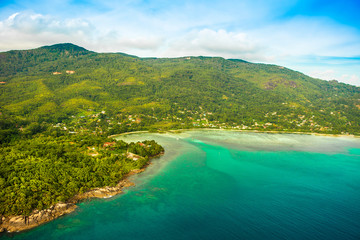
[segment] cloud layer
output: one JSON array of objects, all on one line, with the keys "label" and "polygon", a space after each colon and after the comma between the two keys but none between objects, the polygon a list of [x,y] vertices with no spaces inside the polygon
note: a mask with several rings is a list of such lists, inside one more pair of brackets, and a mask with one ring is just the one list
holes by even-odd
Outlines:
[{"label": "cloud layer", "polygon": [[86,20],[74,18],[72,19],[59,20],[53,17],[29,12],[22,12],[13,14],[3,21],[0,21],[0,38],[2,39],[0,42],[0,50],[23,49],[37,47],[45,44],[63,42],[81,42],[80,39],[88,39],[85,41],[91,41],[93,34],[94,26]]},{"label": "cloud layer", "polygon": [[[264,1],[258,0],[240,1],[193,1],[189,0],[179,1],[124,1],[92,0],[90,5],[87,1],[63,1],[21,0],[6,4],[0,8],[0,51],[15,49],[25,49],[63,42],[70,42],[98,52],[124,52],[144,57],[173,57],[194,55],[217,56],[228,58],[238,58],[250,61],[280,64],[300,70],[313,76],[328,79],[333,77],[344,82],[360,85],[359,61],[352,59],[360,54],[360,26],[348,24],[349,17],[343,21],[334,13],[327,12],[321,14],[308,9],[295,0],[285,2],[280,0]],[[358,18],[349,9],[348,13],[353,20]],[[350,63],[350,67],[344,63]]]}]

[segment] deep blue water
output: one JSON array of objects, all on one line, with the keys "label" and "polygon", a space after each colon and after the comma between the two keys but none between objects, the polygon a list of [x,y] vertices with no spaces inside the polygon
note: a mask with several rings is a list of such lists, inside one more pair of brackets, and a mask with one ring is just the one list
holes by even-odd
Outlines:
[{"label": "deep blue water", "polygon": [[133,177],[136,186],[126,190],[124,194],[108,199],[97,199],[79,204],[79,208],[76,212],[24,233],[8,235],[2,235],[0,239],[165,239],[351,239],[360,239],[360,139],[354,139],[291,135],[246,134],[230,132],[206,132],[202,131],[175,135],[152,135],[129,136],[128,140],[143,138],[154,138],[165,146],[166,152],[165,156],[154,160],[152,165],[143,173]]}]

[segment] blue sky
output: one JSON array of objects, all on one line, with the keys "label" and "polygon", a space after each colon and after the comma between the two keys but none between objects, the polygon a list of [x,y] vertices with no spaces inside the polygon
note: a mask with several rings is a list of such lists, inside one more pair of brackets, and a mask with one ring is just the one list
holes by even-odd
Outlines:
[{"label": "blue sky", "polygon": [[150,0],[119,1],[109,0],[0,0],[0,51],[15,49],[28,49],[63,42],[70,42],[98,52],[123,52],[143,57],[216,56],[227,58],[238,58],[253,62],[271,63],[285,66],[314,77],[329,80],[333,79],[360,86],[360,13],[360,0],[327,1],[319,0],[245,0],[239,1],[219,0],[184,0],[180,1]]}]

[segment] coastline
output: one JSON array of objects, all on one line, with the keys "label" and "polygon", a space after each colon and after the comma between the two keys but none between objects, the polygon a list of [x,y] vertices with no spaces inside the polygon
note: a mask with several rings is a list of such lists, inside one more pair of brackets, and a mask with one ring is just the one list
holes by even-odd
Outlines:
[{"label": "coastline", "polygon": [[87,199],[96,198],[109,198],[121,193],[123,193],[123,189],[136,185],[128,179],[134,175],[145,171],[147,167],[151,164],[151,159],[159,157],[165,153],[160,153],[160,154],[150,157],[148,162],[142,168],[138,169],[133,169],[121,179],[117,185],[113,187],[107,186],[99,188],[95,188],[87,191],[84,193],[80,193],[76,195],[69,199],[66,203],[60,202],[46,209],[42,210],[35,210],[28,216],[19,215],[3,217],[0,220],[0,233],[5,232],[11,233],[18,232],[31,229],[43,224],[51,221],[57,218],[70,213],[74,212],[77,208],[76,204]]},{"label": "coastline", "polygon": [[215,128],[190,128],[188,129],[176,129],[166,130],[159,132],[152,132],[143,130],[139,131],[125,132],[126,133],[115,134],[108,137],[110,138],[114,138],[114,137],[127,135],[143,133],[156,133],[160,134],[167,133],[180,133],[186,131],[200,131],[204,130],[209,131],[207,130],[218,131],[232,131],[236,132],[253,133],[262,133],[283,134],[292,134],[311,135],[316,136],[337,137],[345,137],[356,138],[360,138],[360,136],[351,134],[331,134],[327,133],[305,132],[300,132],[278,131],[274,130],[270,131],[251,130],[233,129],[227,129],[221,128],[223,129]]},{"label": "coastline", "polygon": [[[3,217],[0,220],[0,233],[6,231],[10,233],[14,232],[18,232],[31,229],[38,226],[51,221],[61,216],[74,212],[77,208],[76,204],[87,199],[96,198],[109,198],[118,194],[122,193],[124,188],[136,185],[128,179],[131,176],[143,172],[151,164],[151,160],[162,155],[163,153],[150,157],[149,162],[139,169],[135,169],[131,171],[121,179],[117,185],[113,187],[107,186],[89,190],[84,193],[78,194],[70,198],[66,203],[60,202],[45,209],[40,211],[35,209],[29,216],[20,215]],[[230,129],[199,128],[192,128],[190,129],[175,129],[164,131],[158,133],[180,133],[186,131],[228,131],[250,133],[260,133],[283,134],[297,134],[332,137],[342,137],[359,138],[360,136],[340,134],[331,134],[308,132],[295,132],[273,131],[246,130]],[[113,138],[126,135],[144,133],[153,133],[155,132],[143,131],[134,131],[108,136]]]}]

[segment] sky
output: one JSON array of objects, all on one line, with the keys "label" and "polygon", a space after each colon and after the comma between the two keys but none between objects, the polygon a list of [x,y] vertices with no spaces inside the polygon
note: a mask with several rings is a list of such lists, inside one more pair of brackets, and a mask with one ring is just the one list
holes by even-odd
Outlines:
[{"label": "sky", "polygon": [[326,80],[336,80],[350,84],[360,86],[360,0],[210,0],[118,0],[0,0],[0,51],[37,48],[46,45],[69,42],[97,52],[121,52],[142,57],[220,56],[218,57],[242,59],[250,62],[276,64],[302,72],[310,76]]}]

